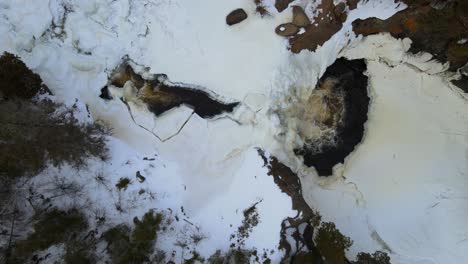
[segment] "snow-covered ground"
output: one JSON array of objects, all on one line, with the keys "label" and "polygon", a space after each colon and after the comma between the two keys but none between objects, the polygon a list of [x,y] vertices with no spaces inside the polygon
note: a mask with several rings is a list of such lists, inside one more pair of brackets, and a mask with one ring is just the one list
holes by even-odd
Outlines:
[{"label": "snow-covered ground", "polygon": [[[110,142],[111,160],[105,164],[95,162],[78,179],[72,170],[64,175],[86,185],[86,198],[93,202],[93,207],[106,210],[110,224],[128,221],[152,208],[170,209],[184,220],[174,224],[180,232],[166,233],[158,246],[169,251],[177,241],[199,232],[206,237],[196,249],[205,257],[218,249],[229,250],[230,238],[242,221],[243,210],[258,202],[260,222],[246,241],[246,246],[261,249],[277,249],[281,220],[294,214],[289,197],[282,193],[268,175],[254,147],[265,148],[300,174],[305,198],[312,208],[317,209],[325,220],[335,222],[340,231],[355,241],[347,256],[352,259],[361,251],[385,250],[391,253],[392,263],[462,263],[468,256],[468,225],[465,220],[468,205],[465,194],[468,168],[468,109],[466,99],[446,81],[442,65],[427,61],[427,55],[407,56],[408,40],[400,41],[383,34],[360,40],[351,33],[351,20],[373,16],[386,18],[405,7],[389,1],[368,1],[349,13],[343,28],[315,52],[304,51],[296,55],[287,50],[287,40],[274,34],[275,27],[292,19],[289,9],[279,15],[268,0],[271,16],[263,18],[255,14],[253,1],[185,0],[3,0],[0,4],[0,52],[7,51],[20,55],[27,65],[40,75],[58,100],[71,105],[78,99],[83,113],[87,104],[93,118],[107,123],[114,129]],[[274,111],[288,103],[285,96],[294,93],[298,96],[308,95],[328,66],[339,56],[367,59],[371,104],[364,140],[341,166],[337,166],[334,177],[318,178],[313,169],[304,168],[300,159],[291,153],[298,139],[292,126],[281,127]],[[129,103],[135,119],[139,124],[165,138],[176,135],[164,142],[134,123],[125,105],[118,100],[105,101],[99,98],[100,89],[106,85],[110,72],[127,56],[137,64],[150,68],[149,73],[166,73],[172,81],[200,85],[230,101],[239,100],[241,104],[232,115],[205,120],[199,117],[183,106],[156,118],[139,104]],[[229,28],[225,23],[226,14],[238,7],[244,8],[250,18]],[[123,192],[111,187],[122,177],[129,177],[134,182]],[[96,183],[92,178],[99,172],[109,178],[108,186]],[[139,183],[135,178],[136,170],[145,176],[147,181]],[[276,251],[270,256],[276,264],[283,253]],[[124,213],[116,211],[115,202],[123,202]],[[138,195],[140,188],[156,195]],[[48,177],[54,174],[52,170],[42,176]],[[305,6],[307,1],[296,1]],[[187,119],[186,125],[177,133]]]},{"label": "snow-covered ground", "polygon": [[[384,248],[393,252],[392,258],[395,263],[458,263],[465,258],[468,246],[465,242],[468,227],[464,222],[468,205],[465,193],[468,178],[467,146],[468,104],[465,98],[441,76],[424,73],[418,68],[421,58],[408,55],[404,52],[408,46],[406,41],[398,41],[387,35],[370,36],[355,46],[345,50],[343,54],[350,58],[366,58],[368,62],[369,89],[372,100],[364,139],[355,152],[350,155],[343,166],[336,169],[335,180],[308,177],[309,173],[303,171],[303,187],[306,200],[315,206],[341,229],[356,241],[351,250],[356,252]],[[429,61],[426,65],[432,65],[442,67]]]}]

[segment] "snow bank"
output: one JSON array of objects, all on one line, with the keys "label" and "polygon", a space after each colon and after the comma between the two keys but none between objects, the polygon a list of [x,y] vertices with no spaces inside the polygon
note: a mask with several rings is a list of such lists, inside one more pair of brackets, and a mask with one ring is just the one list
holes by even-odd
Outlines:
[{"label": "snow bank", "polygon": [[[180,218],[179,222],[173,223],[174,230],[161,235],[158,247],[171,253],[177,242],[199,233],[207,238],[202,240],[196,250],[206,257],[218,250],[229,251],[231,237],[243,219],[243,211],[255,203],[261,201],[257,206],[260,222],[245,241],[246,248],[276,250],[268,256],[277,263],[282,255],[277,249],[282,219],[293,215],[290,199],[277,188],[254,148],[273,137],[265,134],[272,127],[267,121],[257,127],[257,115],[266,116],[266,104],[271,88],[270,82],[275,69],[287,54],[284,40],[274,34],[274,27],[291,14],[264,19],[254,14],[254,5],[245,1],[231,1],[227,4],[216,1],[193,2],[189,1],[74,1],[70,0],[38,1],[22,1],[20,8],[17,1],[8,1],[0,6],[0,31],[5,37],[0,40],[0,52],[9,51],[20,55],[27,65],[40,75],[55,95],[55,99],[71,105],[77,100],[87,105],[94,119],[103,120],[114,129],[110,143],[111,159],[106,164],[92,163],[88,172],[82,172],[78,178],[75,171],[64,168],[63,178],[76,181],[86,187],[83,199],[63,200],[63,207],[75,203],[88,206],[90,216],[96,210],[105,212],[108,226],[122,222],[130,223],[134,216],[142,216],[149,208],[157,208]],[[129,103],[129,108],[119,100],[105,101],[98,97],[101,88],[107,84],[108,75],[126,55],[138,64],[150,67],[151,73],[167,73],[174,81],[196,84],[234,100],[246,100],[246,104],[240,107],[233,117],[221,117],[217,120],[205,120],[195,115],[186,115],[186,108],[175,109],[156,119],[140,105]],[[225,25],[225,15],[233,8],[244,7],[249,15],[249,19],[233,27]],[[52,169],[37,178],[38,184],[48,186],[57,172]],[[133,181],[126,190],[117,190],[114,185],[125,176]],[[160,133],[161,137],[178,134],[171,139],[161,143],[152,133]],[[179,262],[189,253],[180,248],[174,261]],[[135,177],[136,171],[140,171],[147,181],[139,183]],[[95,178],[100,173],[106,178],[105,184],[98,183]],[[22,14],[22,21],[17,21],[18,14]],[[144,129],[133,121],[149,127]],[[23,5],[29,7],[17,13]],[[178,131],[186,120],[185,128]],[[32,9],[39,12],[25,12]],[[145,195],[139,194],[143,188]]]},{"label": "snow bank", "polygon": [[[406,6],[387,1],[366,1],[350,12],[341,30],[315,52],[304,51],[296,55],[288,53],[286,40],[274,34],[275,26],[290,20],[290,12],[277,13],[271,9],[273,16],[262,18],[254,13],[254,1],[180,0],[141,1],[59,0],[50,1],[24,0],[5,0],[0,5],[0,52],[9,51],[17,54],[42,77],[57,99],[70,105],[78,100],[89,106],[92,116],[111,124],[114,133],[110,143],[111,161],[105,164],[96,163],[80,179],[87,187],[87,198],[108,211],[110,222],[127,221],[151,208],[170,209],[182,218],[194,223],[195,227],[182,220],[174,225],[188,236],[200,231],[209,238],[202,241],[198,250],[206,257],[217,249],[228,250],[230,237],[242,220],[242,211],[259,201],[260,222],[246,242],[246,246],[273,249],[277,247],[281,220],[294,214],[288,197],[280,192],[262,165],[254,147],[263,147],[300,173],[305,197],[309,204],[355,242],[347,256],[353,258],[358,252],[382,249],[392,252],[394,263],[459,263],[467,258],[466,190],[468,116],[466,103],[456,91],[451,91],[440,74],[445,67],[428,61],[427,55],[417,57],[405,55],[409,43],[380,35],[363,39],[353,37],[350,24],[354,19],[375,16],[384,19]],[[291,153],[297,139],[294,131],[281,127],[273,111],[291,102],[284,100],[285,95],[308,96],[328,66],[341,54],[349,58],[367,58],[372,102],[364,140],[343,165],[336,168],[334,177],[318,178],[313,169],[303,168],[301,160]],[[223,116],[215,120],[203,120],[183,107],[156,119],[146,110],[133,104],[128,108],[120,100],[104,101],[98,97],[100,89],[107,84],[108,75],[127,54],[137,64],[149,67],[150,73],[166,73],[174,81],[200,85],[231,100],[243,102],[232,116]],[[148,179],[143,183],[133,182],[123,194],[113,187],[121,177],[133,177],[138,170]],[[238,25],[227,27],[224,16],[238,7],[244,8],[250,17]],[[182,233],[169,233],[160,238],[161,249],[172,249]],[[92,177],[101,170],[108,178],[111,189],[93,182]],[[172,139],[162,142],[149,131],[166,135],[178,132]],[[125,212],[116,212],[114,202],[124,201]],[[155,193],[156,197],[137,195],[141,188]],[[270,258],[277,263],[282,252],[275,252]],[[74,178],[74,172],[70,170],[64,177]],[[182,249],[175,262],[184,257]],[[176,131],[186,121],[184,129]],[[135,124],[134,119],[147,130]]]},{"label": "snow bank", "polygon": [[344,165],[336,170],[336,180],[325,181],[304,174],[302,179],[304,194],[310,205],[315,207],[328,219],[336,223],[338,228],[355,241],[349,253],[351,257],[360,251],[386,250],[390,252],[395,263],[459,263],[465,259],[468,246],[465,242],[468,227],[464,222],[467,207],[465,191],[467,182],[468,116],[467,101],[455,91],[451,90],[443,76],[426,73],[411,63],[416,58],[405,54],[407,40],[399,41],[387,35],[371,36],[342,54],[351,58],[366,58],[368,62],[369,89],[372,101],[364,139],[360,146],[349,156]]}]

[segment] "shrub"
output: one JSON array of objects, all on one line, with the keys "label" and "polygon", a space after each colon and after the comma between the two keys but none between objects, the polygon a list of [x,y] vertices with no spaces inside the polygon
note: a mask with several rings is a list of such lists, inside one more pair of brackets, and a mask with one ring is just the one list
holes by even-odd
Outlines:
[{"label": "shrub", "polygon": [[352,241],[347,237],[341,234],[336,228],[335,224],[330,222],[325,222],[327,223],[322,223],[317,233],[316,239],[316,245],[321,254],[325,259],[326,263],[335,264],[339,264],[346,263],[345,251],[352,245]]},{"label": "shrub", "polygon": [[86,264],[96,263],[95,246],[94,241],[78,240],[74,240],[66,243],[66,249],[64,257],[65,264],[79,264],[88,263]]},{"label": "shrub", "polygon": [[57,112],[58,108],[64,107],[49,100],[36,101],[30,100],[40,91],[41,87],[46,88],[42,83],[40,76],[34,73],[15,55],[5,52],[0,58],[0,124],[2,128],[0,132],[0,176],[12,178],[20,176],[29,176],[39,173],[49,160],[54,166],[59,166],[66,162],[78,168],[84,165],[87,158],[91,156],[105,158],[107,153],[105,136],[110,131],[100,124],[82,124],[75,118],[73,109]]},{"label": "shrub", "polygon": [[355,263],[358,264],[390,264],[390,258],[385,252],[377,251],[372,254],[362,252],[357,255],[357,259]]},{"label": "shrub", "polygon": [[44,250],[55,244],[66,242],[76,236],[76,234],[84,230],[88,227],[85,216],[75,209],[71,209],[67,211],[61,211],[57,209],[53,209],[43,215],[35,216],[39,220],[33,225],[34,231],[26,239],[17,241],[13,253],[13,263],[23,260],[31,256],[35,251]]},{"label": "shrub", "polygon": [[115,185],[118,190],[126,190],[128,186],[131,182],[131,180],[130,179],[125,177],[126,178],[120,178],[117,184]]},{"label": "shrub", "polygon": [[83,167],[89,157],[98,157],[104,160],[107,156],[106,136],[110,132],[104,126],[96,123],[90,124],[82,124],[75,118],[71,109],[63,112],[56,113],[56,109],[61,106],[49,100],[45,100],[37,102],[14,99],[0,103],[0,124],[3,128],[0,132],[0,173],[10,178],[35,175],[41,171],[49,161],[53,166],[60,166],[64,163],[68,163],[78,169]]},{"label": "shrub", "polygon": [[38,93],[42,85],[42,81],[39,75],[32,72],[19,58],[12,54],[8,53],[4,53],[0,58],[0,97],[4,97],[8,98],[13,97],[18,97],[26,99],[30,99],[31,98]]},{"label": "shrub", "polygon": [[207,263],[214,264],[229,264],[233,263],[238,264],[249,264],[252,256],[256,256],[256,251],[254,250],[249,250],[237,248],[238,249],[232,249],[226,253],[224,254],[219,250],[209,257]]},{"label": "shrub", "polygon": [[311,252],[300,252],[292,257],[291,262],[291,264],[302,264],[317,263],[321,263],[320,259],[316,259],[318,258]]},{"label": "shrub", "polygon": [[204,263],[205,259],[202,257],[200,255],[197,251],[193,251],[195,252],[192,252],[192,257],[190,259],[186,259],[184,260],[184,264],[191,264],[200,263]]},{"label": "shrub", "polygon": [[104,240],[108,243],[108,251],[112,259],[113,263],[119,264],[120,263],[124,264],[131,263],[144,263],[149,261],[149,256],[154,252],[154,244],[157,238],[157,232],[159,229],[162,219],[162,215],[151,210],[143,216],[142,221],[135,217],[134,222],[135,226],[132,232],[128,226],[123,224],[112,228],[105,232],[103,235]]},{"label": "shrub", "polygon": [[215,253],[208,258],[208,263],[211,264],[224,264],[225,260],[225,258],[223,254],[222,254],[220,250],[217,250]]},{"label": "shrub", "polygon": [[261,17],[267,16],[270,15],[270,14],[266,8],[263,2],[263,0],[254,0],[255,6],[256,4],[256,10],[255,8],[256,13],[260,14]]}]

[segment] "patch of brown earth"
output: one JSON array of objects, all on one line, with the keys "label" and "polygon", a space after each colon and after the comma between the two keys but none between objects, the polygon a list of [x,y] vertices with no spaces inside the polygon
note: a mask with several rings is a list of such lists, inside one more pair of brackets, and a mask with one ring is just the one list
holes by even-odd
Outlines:
[{"label": "patch of brown earth", "polygon": [[319,4],[317,8],[323,10],[315,18],[313,23],[305,27],[305,31],[303,34],[299,34],[293,37],[289,40],[292,52],[297,53],[305,49],[315,51],[317,47],[324,44],[328,40],[337,32],[342,28],[343,21],[346,19],[345,4],[341,3],[335,6],[334,1],[332,0],[323,0],[321,4]]},{"label": "patch of brown earth", "polygon": [[386,20],[382,20],[375,18],[371,18],[363,20],[359,19],[353,22],[353,29],[356,34],[361,34],[366,36],[383,32],[387,32],[396,38],[410,38],[413,42],[409,51],[413,53],[417,53],[423,51],[431,53],[439,62],[450,62],[450,70],[454,71],[464,65],[468,62],[468,43],[461,40],[468,37],[468,1],[464,0],[445,1],[403,0],[410,7],[397,13]]}]

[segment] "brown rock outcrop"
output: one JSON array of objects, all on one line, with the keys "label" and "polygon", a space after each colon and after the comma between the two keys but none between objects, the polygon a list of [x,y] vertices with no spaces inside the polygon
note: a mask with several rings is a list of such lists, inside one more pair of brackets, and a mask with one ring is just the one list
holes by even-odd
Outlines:
[{"label": "brown rock outcrop", "polygon": [[315,22],[305,27],[305,31],[303,34],[297,35],[290,39],[291,51],[298,54],[301,50],[307,49],[313,51],[320,45],[322,45],[328,40],[337,32],[342,28],[342,22],[341,13],[339,18],[335,13],[335,6],[333,0],[323,0],[321,4],[316,8],[322,9],[322,12],[315,17]]},{"label": "brown rock outcrop", "polygon": [[295,0],[276,0],[275,5],[275,6],[279,13],[280,12],[281,12],[287,8],[290,3],[294,1]]},{"label": "brown rock outcrop", "polygon": [[439,61],[443,63],[447,61],[450,62],[450,70],[455,70],[464,65],[468,62],[468,43],[460,42],[461,38],[468,36],[468,24],[463,22],[468,20],[468,2],[464,0],[453,1],[442,8],[434,8],[432,2],[428,1],[412,1],[404,0],[410,4],[408,8],[397,13],[386,20],[382,20],[375,18],[371,18],[364,20],[357,20],[353,22],[353,29],[356,34],[361,34],[366,36],[383,32],[387,32],[396,38],[409,38],[413,41],[409,52],[416,53],[422,51],[429,52]]},{"label": "brown rock outcrop", "polygon": [[305,27],[309,25],[310,24],[310,20],[304,11],[302,7],[298,6],[293,6],[292,9],[293,16],[293,20],[292,23],[297,26],[300,27]]}]

